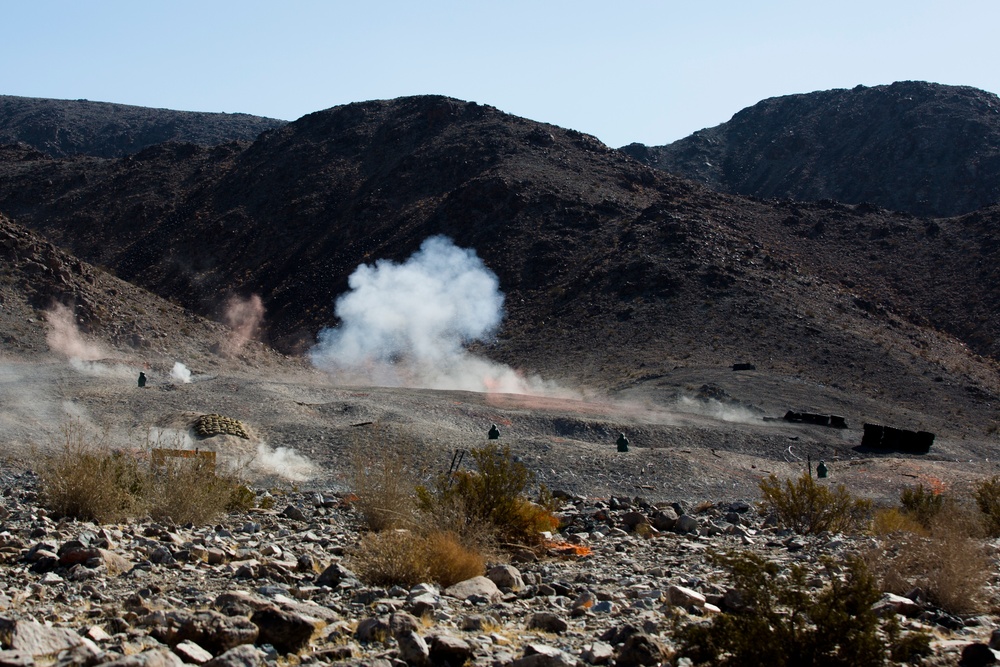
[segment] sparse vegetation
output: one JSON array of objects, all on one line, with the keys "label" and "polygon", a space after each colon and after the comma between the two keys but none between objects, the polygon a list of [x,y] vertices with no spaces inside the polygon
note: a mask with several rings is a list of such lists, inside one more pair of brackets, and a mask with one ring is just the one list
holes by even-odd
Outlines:
[{"label": "sparse vegetation", "polygon": [[903,511],[925,528],[929,528],[932,522],[940,513],[944,507],[945,496],[940,489],[926,489],[922,483],[914,487],[902,490],[900,500]]},{"label": "sparse vegetation", "polygon": [[1000,536],[1000,477],[995,476],[978,481],[974,486],[973,495],[977,505],[983,516],[983,526],[989,536],[994,537]]},{"label": "sparse vegetation", "polygon": [[805,472],[797,481],[787,480],[782,484],[774,474],[759,481],[764,506],[776,513],[779,521],[784,525],[801,534],[814,534],[826,531],[835,532],[849,532],[861,526],[871,511],[871,501],[853,497],[841,483],[833,490],[815,480]]},{"label": "sparse vegetation", "polygon": [[732,572],[735,589],[741,594],[741,610],[720,614],[707,624],[692,624],[678,629],[676,634],[681,654],[700,664],[727,666],[748,665],[798,666],[802,665],[853,666],[883,665],[886,661],[884,639],[893,635],[871,608],[881,595],[870,572],[861,560],[849,560],[842,569],[831,563],[826,564],[826,587],[816,596],[808,588],[805,568],[795,566],[783,573],[778,565],[752,553],[721,556],[720,561]]},{"label": "sparse vegetation", "polygon": [[[406,487],[401,481],[407,478],[398,469],[401,456],[382,456],[354,476],[362,491],[358,495],[358,506],[373,533],[365,537],[351,555],[353,567],[364,581],[377,585],[411,585],[424,581],[433,581],[445,586],[484,573],[485,554],[500,542],[534,545],[541,542],[541,531],[552,530],[559,524],[544,501],[550,497],[542,490],[541,504],[532,502],[524,495],[532,477],[527,468],[514,459],[508,448],[490,444],[470,451],[477,470],[440,475],[431,486]],[[414,493],[417,499],[416,514],[408,510]]]},{"label": "sparse vegetation", "polygon": [[[892,508],[878,511],[872,523],[872,533],[880,538],[878,546],[868,554],[867,560],[882,589],[901,595],[908,595],[917,589],[925,601],[950,613],[962,614],[981,610],[985,602],[984,595],[990,572],[990,564],[982,539],[982,520],[974,507],[933,487],[929,490],[921,485],[904,490],[901,495],[901,509]],[[987,497],[992,486],[986,479],[977,486]]]},{"label": "sparse vegetation", "polygon": [[394,529],[378,533],[370,533],[364,536],[356,549],[352,552],[350,563],[360,578],[372,585],[396,585],[411,586],[424,582],[435,581],[444,587],[484,573],[485,561],[481,553],[464,545],[453,533],[435,531],[425,535],[405,529]]},{"label": "sparse vegetation", "polygon": [[901,531],[881,540],[877,549],[873,550],[867,559],[883,590],[901,595],[909,595],[916,589],[927,602],[950,613],[962,614],[980,611],[984,605],[985,588],[990,576],[990,564],[985,545],[975,536],[976,526],[972,517],[946,521],[939,517],[925,530],[918,532]]},{"label": "sparse vegetation", "polygon": [[382,531],[395,528],[414,527],[416,507],[415,478],[408,466],[413,457],[408,454],[405,442],[399,438],[394,438],[382,425],[376,424],[372,430],[374,434],[373,438],[365,442],[357,441],[353,444],[351,454],[351,477],[352,491],[357,497],[355,506],[361,514],[368,528],[374,531]]},{"label": "sparse vegetation", "polygon": [[491,444],[469,451],[476,465],[476,471],[463,471],[439,477],[433,488],[421,487],[417,489],[420,509],[430,514],[459,515],[465,525],[488,524],[500,540],[532,545],[540,542],[542,531],[551,531],[558,527],[558,521],[547,507],[530,501],[525,494],[533,476],[526,466],[514,460],[509,448]]},{"label": "sparse vegetation", "polygon": [[99,438],[93,437],[81,424],[73,422],[63,428],[61,441],[50,454],[40,456],[38,472],[41,480],[41,496],[45,507],[56,515],[106,523],[144,516],[163,521],[168,519],[177,523],[207,523],[227,511],[246,509],[253,504],[253,493],[234,475],[217,473],[212,465],[198,459],[176,461],[164,466],[150,466],[148,457],[139,453],[112,449]]}]

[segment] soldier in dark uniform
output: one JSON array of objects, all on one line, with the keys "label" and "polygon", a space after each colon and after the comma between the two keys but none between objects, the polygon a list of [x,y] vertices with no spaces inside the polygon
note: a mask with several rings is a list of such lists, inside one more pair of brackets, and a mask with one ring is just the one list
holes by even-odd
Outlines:
[{"label": "soldier in dark uniform", "polygon": [[630,443],[628,439],[622,431],[617,441],[617,452],[628,452]]},{"label": "soldier in dark uniform", "polygon": [[140,371],[138,379],[138,387],[141,388],[145,387],[147,379],[145,373]]},{"label": "soldier in dark uniform", "polygon": [[491,425],[488,434],[488,439],[495,440],[499,439],[500,431],[495,423]]}]

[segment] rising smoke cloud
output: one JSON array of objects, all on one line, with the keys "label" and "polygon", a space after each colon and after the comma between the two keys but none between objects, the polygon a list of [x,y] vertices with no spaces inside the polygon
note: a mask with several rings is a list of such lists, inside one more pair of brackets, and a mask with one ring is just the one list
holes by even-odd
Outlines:
[{"label": "rising smoke cloud", "polygon": [[100,346],[84,339],[76,324],[72,310],[68,306],[57,304],[44,313],[48,328],[45,338],[51,350],[72,359],[84,361],[92,361],[104,358],[108,355]]},{"label": "rising smoke cloud", "polygon": [[485,266],[474,250],[459,248],[448,237],[436,236],[426,239],[417,252],[401,264],[386,260],[359,266],[349,278],[350,291],[336,299],[336,313],[342,322],[339,327],[322,330],[309,356],[314,364],[348,382],[365,382],[383,385],[521,393],[557,393],[557,387],[538,378],[527,378],[511,368],[470,354],[464,346],[471,342],[489,340],[502,320],[504,299],[497,276]]},{"label": "rising smoke cloud", "polygon": [[182,383],[191,383],[192,372],[181,362],[177,361],[173,366],[170,373],[171,377]]},{"label": "rising smoke cloud", "polygon": [[247,343],[257,337],[264,319],[265,310],[260,296],[253,294],[245,300],[234,296],[228,300],[223,316],[224,321],[232,332],[222,348],[227,356],[236,356]]}]

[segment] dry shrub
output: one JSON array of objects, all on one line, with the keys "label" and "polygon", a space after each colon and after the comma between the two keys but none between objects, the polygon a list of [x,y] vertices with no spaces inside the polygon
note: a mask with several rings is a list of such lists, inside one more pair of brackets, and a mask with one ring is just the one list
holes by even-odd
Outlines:
[{"label": "dry shrub", "polygon": [[841,483],[833,490],[817,482],[809,474],[803,473],[796,482],[786,480],[784,486],[774,474],[760,480],[759,485],[762,492],[764,505],[776,513],[780,522],[800,534],[814,534],[826,531],[835,532],[850,532],[863,524],[871,510],[871,501],[853,497]]},{"label": "dry shrub", "polygon": [[485,568],[485,558],[481,552],[464,544],[455,533],[435,531],[424,538],[425,552],[427,558],[431,580],[445,587],[450,586],[461,581],[484,574]]},{"label": "dry shrub", "polygon": [[351,566],[361,579],[370,585],[383,586],[399,585],[411,587],[419,583],[434,582],[446,587],[458,582],[483,574],[485,567],[484,557],[478,552],[463,545],[455,534],[437,531],[424,535],[408,530],[390,530],[379,533],[370,533],[364,536],[350,555]]},{"label": "dry shrub", "polygon": [[415,476],[407,464],[414,459],[408,439],[393,436],[385,427],[377,424],[371,429],[373,436],[363,440],[359,435],[351,446],[351,488],[357,499],[354,504],[369,528],[375,531],[414,526],[415,510]]},{"label": "dry shrub", "polygon": [[945,497],[940,488],[925,488],[922,483],[915,487],[902,489],[900,500],[903,511],[926,528],[929,528],[934,519],[941,513],[945,506]]},{"label": "dry shrub", "polygon": [[54,453],[39,456],[38,472],[41,483],[41,498],[45,507],[57,516],[67,516],[98,522],[117,522],[146,511],[144,502],[146,477],[142,472],[139,460],[129,453],[108,450],[100,438],[95,438],[79,421],[63,425],[61,436]]},{"label": "dry shrub", "polygon": [[904,512],[897,508],[879,508],[873,515],[870,532],[877,537],[885,537],[901,533],[905,533],[924,536],[928,535],[928,529],[920,522],[908,513]]},{"label": "dry shrub", "polygon": [[135,453],[110,449],[77,422],[64,426],[62,440],[51,454],[39,456],[39,470],[42,502],[53,514],[104,523],[116,522],[147,515],[158,520],[170,519],[177,523],[208,523],[231,508],[246,506],[247,491],[234,474],[216,474],[213,467],[196,460],[181,460],[161,468],[150,468],[148,456],[142,457]]},{"label": "dry shrub", "polygon": [[551,531],[559,527],[558,521],[549,508],[529,500],[524,493],[534,476],[523,464],[514,460],[509,448],[490,444],[469,451],[476,465],[476,471],[464,471],[439,477],[432,488],[418,487],[417,492],[420,510],[432,516],[441,513],[454,517],[457,510],[461,512],[460,520],[469,526],[488,525],[497,540],[532,545],[541,544],[543,531]]},{"label": "dry shrub", "polygon": [[929,528],[919,532],[897,532],[880,540],[877,548],[865,558],[884,590],[901,595],[909,594],[915,587],[922,590],[928,602],[955,615],[981,611],[985,602],[985,594],[990,575],[989,555],[980,535],[976,516],[970,510],[956,503],[946,512],[938,515],[931,523]]},{"label": "dry shrub", "polygon": [[198,524],[208,523],[229,510],[236,504],[242,501],[244,486],[232,477],[216,474],[214,466],[197,460],[185,460],[181,459],[151,472],[148,485],[149,493],[147,500],[148,512],[151,518],[158,521],[170,520],[179,524],[191,523]]},{"label": "dry shrub", "polygon": [[409,530],[396,529],[378,533],[369,533],[363,536],[350,555],[350,565],[362,581],[373,586],[388,586],[399,585],[409,587],[429,581],[429,570],[423,555],[422,538]]}]

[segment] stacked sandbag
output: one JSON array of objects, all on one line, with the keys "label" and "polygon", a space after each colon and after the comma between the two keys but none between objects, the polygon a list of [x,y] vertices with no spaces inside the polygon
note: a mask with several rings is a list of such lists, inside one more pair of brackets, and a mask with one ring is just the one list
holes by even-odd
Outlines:
[{"label": "stacked sandbag", "polygon": [[245,439],[249,439],[249,435],[245,427],[242,422],[236,419],[217,414],[207,414],[197,418],[193,427],[197,435],[204,438],[211,437],[217,435],[232,435]]}]

